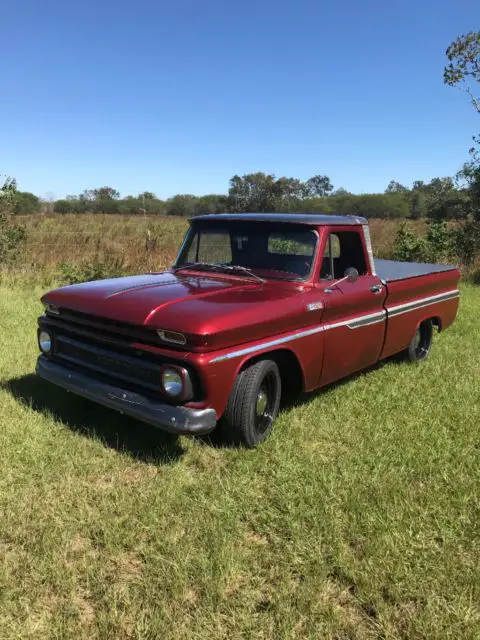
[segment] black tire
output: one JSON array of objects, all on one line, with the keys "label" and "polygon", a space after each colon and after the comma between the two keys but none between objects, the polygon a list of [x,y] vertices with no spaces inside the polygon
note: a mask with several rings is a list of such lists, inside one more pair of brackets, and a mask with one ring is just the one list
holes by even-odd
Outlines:
[{"label": "black tire", "polygon": [[220,423],[222,434],[227,441],[234,444],[242,444],[250,448],[257,446],[268,436],[272,429],[273,422],[278,414],[281,395],[281,379],[278,367],[274,361],[265,359],[248,366],[238,375],[233,387],[226,410]]},{"label": "black tire", "polygon": [[433,337],[433,325],[431,321],[427,320],[420,324],[405,353],[407,359],[411,362],[418,362],[426,359],[430,353]]}]

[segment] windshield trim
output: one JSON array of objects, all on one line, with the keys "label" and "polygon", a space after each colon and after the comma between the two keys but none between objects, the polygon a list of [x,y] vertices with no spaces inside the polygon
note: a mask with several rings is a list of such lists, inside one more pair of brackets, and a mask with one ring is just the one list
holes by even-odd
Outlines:
[{"label": "windshield trim", "polygon": [[[181,269],[179,262],[185,252],[189,239],[200,229],[208,229],[210,226],[215,227],[221,226],[230,232],[231,228],[229,224],[220,224],[223,222],[231,222],[230,220],[226,221],[218,220],[219,226],[216,221],[211,221],[207,224],[202,224],[202,220],[197,223],[193,220],[186,232],[174,263],[172,266],[173,269]],[[299,276],[295,278],[291,277],[276,277],[269,275],[264,275],[258,276],[265,280],[271,280],[287,282],[303,282],[308,281],[311,277],[316,264],[320,243],[320,235],[317,229],[310,227],[309,229],[315,237],[315,244],[309,272],[303,277]],[[284,225],[291,230],[293,223],[281,222],[275,221],[275,225],[280,228]],[[259,224],[271,224],[266,221]],[[248,222],[247,220],[243,221],[239,220],[238,222]],[[302,225],[304,231],[306,225]],[[225,270],[224,274],[229,275]],[[237,223],[237,219],[233,222]]]}]

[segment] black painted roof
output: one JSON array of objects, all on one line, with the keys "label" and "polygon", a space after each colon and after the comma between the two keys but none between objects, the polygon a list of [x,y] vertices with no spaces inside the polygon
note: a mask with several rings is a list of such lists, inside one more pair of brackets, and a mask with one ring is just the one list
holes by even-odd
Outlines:
[{"label": "black painted roof", "polygon": [[285,222],[302,224],[321,225],[352,225],[367,224],[367,220],[362,217],[312,213],[222,213],[197,216],[191,221],[237,221],[239,220],[261,222]]}]

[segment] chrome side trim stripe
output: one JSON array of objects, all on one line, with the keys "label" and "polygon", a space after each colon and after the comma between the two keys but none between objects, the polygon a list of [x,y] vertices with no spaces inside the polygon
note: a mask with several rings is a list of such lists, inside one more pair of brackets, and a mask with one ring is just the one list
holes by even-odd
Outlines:
[{"label": "chrome side trim stripe", "polygon": [[385,310],[371,314],[368,314],[351,319],[334,323],[320,325],[294,334],[262,343],[251,347],[247,347],[213,358],[210,363],[220,362],[256,352],[283,344],[298,339],[319,333],[325,331],[346,326],[350,329],[355,329],[384,321],[386,314]]},{"label": "chrome side trim stripe", "polygon": [[382,310],[381,312],[377,312],[372,314],[366,315],[347,322],[347,328],[354,329],[367,326],[379,323],[379,322],[383,322],[386,316],[386,311]]},{"label": "chrome side trim stripe", "polygon": [[254,346],[247,347],[218,356],[209,361],[215,363],[239,357],[260,351],[325,331],[338,328],[345,326],[352,330],[383,322],[387,317],[391,317],[421,308],[443,301],[459,297],[460,293],[458,288],[444,293],[435,295],[411,302],[397,305],[375,313],[367,314],[346,320],[328,324],[321,325],[283,337],[264,342]]},{"label": "chrome side trim stripe", "polygon": [[346,326],[350,329],[354,329],[369,325],[378,323],[383,321],[387,313],[383,310],[382,311],[364,315],[354,318],[334,323],[327,324],[323,325],[324,330],[328,330]]},{"label": "chrome side trim stripe", "polygon": [[461,292],[457,289],[410,302],[390,307],[387,306],[387,317],[392,317],[437,303],[459,297],[460,293]]},{"label": "chrome side trim stripe", "polygon": [[324,325],[322,325],[314,328],[281,338],[276,339],[253,346],[241,349],[213,358],[210,363],[220,362],[263,350],[264,349],[280,345],[288,342],[324,331]]}]

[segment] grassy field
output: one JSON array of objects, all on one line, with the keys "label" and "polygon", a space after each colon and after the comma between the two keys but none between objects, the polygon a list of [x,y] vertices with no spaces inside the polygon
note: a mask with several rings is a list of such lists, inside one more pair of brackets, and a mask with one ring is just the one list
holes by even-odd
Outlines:
[{"label": "grassy field", "polygon": [[36,356],[35,327],[40,289],[0,288],[0,636],[5,640],[24,638],[189,638],[387,638],[479,638],[480,621],[479,457],[480,289],[464,285],[458,323],[436,339],[430,360],[417,366],[390,362],[331,388],[282,413],[269,440],[256,451],[221,448],[200,440],[173,438],[48,385],[32,376]]},{"label": "grassy field", "polygon": [[[109,215],[38,215],[24,216],[19,219],[27,229],[27,244],[15,267],[16,274],[44,283],[52,282],[58,277],[60,264],[64,262],[75,264],[101,263],[114,272],[135,273],[162,269],[171,265],[174,260],[187,226],[187,221],[181,218],[157,216],[153,217]],[[379,257],[391,257],[395,235],[402,221],[386,220],[371,220],[371,228],[375,254]],[[424,222],[410,222],[411,227],[422,232],[426,226]]]}]

